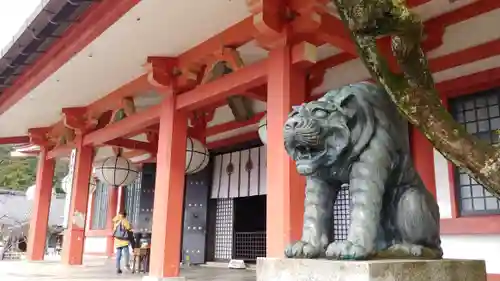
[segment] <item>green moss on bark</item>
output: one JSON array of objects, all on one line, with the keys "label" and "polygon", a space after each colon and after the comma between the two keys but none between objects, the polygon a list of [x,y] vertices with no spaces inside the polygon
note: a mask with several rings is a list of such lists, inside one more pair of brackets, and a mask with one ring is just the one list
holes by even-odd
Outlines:
[{"label": "green moss on bark", "polygon": [[[425,54],[421,47],[423,25],[419,18],[409,10],[403,0],[333,0],[343,21],[350,30],[352,37],[358,48],[359,55],[373,77],[384,87],[400,110],[412,124],[419,128],[439,152],[456,165],[462,168],[488,189],[493,194],[500,198],[500,151],[488,144],[467,133],[462,125],[458,124],[444,107],[437,92]],[[393,73],[388,66],[387,62],[377,48],[376,39],[382,36],[390,36],[392,49],[402,73]]]}]

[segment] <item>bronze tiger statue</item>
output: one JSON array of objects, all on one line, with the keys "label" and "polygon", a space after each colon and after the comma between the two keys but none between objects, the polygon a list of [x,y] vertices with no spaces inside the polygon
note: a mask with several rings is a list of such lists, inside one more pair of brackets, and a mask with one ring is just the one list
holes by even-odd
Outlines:
[{"label": "bronze tiger statue", "polygon": [[[286,256],[292,258],[322,258],[354,260],[376,258],[419,258],[438,259],[443,257],[439,232],[439,209],[435,199],[426,189],[411,160],[408,145],[408,128],[403,118],[384,90],[371,83],[364,82],[346,86],[329,92],[317,100],[295,107],[290,114],[284,126],[284,144],[288,153],[295,162],[298,172],[306,178],[306,192],[303,230],[301,240],[291,244],[285,251]],[[351,220],[347,240],[343,241],[333,241],[333,206],[342,184],[348,184],[351,197]]]}]

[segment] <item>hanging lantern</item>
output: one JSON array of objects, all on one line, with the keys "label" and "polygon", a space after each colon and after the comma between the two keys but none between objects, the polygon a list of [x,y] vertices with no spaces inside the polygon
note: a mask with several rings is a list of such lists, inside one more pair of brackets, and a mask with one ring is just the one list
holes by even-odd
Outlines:
[{"label": "hanging lantern", "polygon": [[95,174],[98,179],[103,182],[109,185],[117,187],[121,186],[125,186],[131,184],[137,177],[139,172],[134,164],[129,160],[123,157],[119,156],[112,156],[99,163],[95,167]]},{"label": "hanging lantern", "polygon": [[34,198],[36,186],[37,185],[33,185],[31,186],[26,190],[25,195],[26,199],[29,201],[33,200]]},{"label": "hanging lantern", "polygon": [[194,138],[188,137],[187,140],[186,155],[186,159],[185,174],[193,174],[198,172],[204,169],[208,165],[209,161],[209,153],[207,148],[201,142]]},{"label": "hanging lantern", "polygon": [[258,132],[259,137],[263,144],[267,144],[267,114],[259,121]]}]

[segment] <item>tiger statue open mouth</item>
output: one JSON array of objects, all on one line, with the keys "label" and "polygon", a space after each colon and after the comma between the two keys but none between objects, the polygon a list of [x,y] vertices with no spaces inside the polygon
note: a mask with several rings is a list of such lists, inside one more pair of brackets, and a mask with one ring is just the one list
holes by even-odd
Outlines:
[{"label": "tiger statue open mouth", "polygon": [[[384,90],[371,83],[358,83],[331,91],[318,99],[293,108],[283,128],[284,146],[287,152],[295,162],[297,171],[306,178],[306,190],[303,235],[301,240],[291,244],[285,251],[286,257],[301,258],[364,259],[379,256],[397,258],[409,257],[442,258],[439,234],[439,209],[435,199],[427,190],[415,170],[409,155],[408,134],[407,124]],[[347,241],[332,241],[333,217],[333,206],[341,186],[348,184],[351,197],[351,219]]]},{"label": "tiger statue open mouth", "polygon": [[350,135],[345,116],[334,105],[321,101],[314,101],[294,108],[289,117],[284,127],[284,134],[285,148],[296,164],[297,169],[300,174],[307,176],[315,173],[318,169],[332,166],[345,151],[348,146]]}]

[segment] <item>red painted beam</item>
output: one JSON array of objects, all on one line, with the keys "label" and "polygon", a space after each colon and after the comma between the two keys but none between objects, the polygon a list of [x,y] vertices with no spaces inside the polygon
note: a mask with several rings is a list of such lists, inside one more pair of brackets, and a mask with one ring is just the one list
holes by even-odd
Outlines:
[{"label": "red painted beam", "polygon": [[492,41],[463,50],[452,53],[435,58],[429,60],[430,69],[434,72],[438,72],[483,59],[495,56],[500,54],[500,38]]},{"label": "red painted beam", "polygon": [[[500,7],[500,1],[479,0],[470,4],[453,11],[429,20],[425,22],[425,29],[431,37],[425,41],[422,45],[431,49],[426,50],[431,50],[439,45],[442,41],[438,38],[434,38],[431,36],[439,36],[441,31],[448,26],[453,25],[491,11]],[[325,70],[357,58],[357,55],[346,53],[341,53],[321,61],[313,66],[310,73],[314,75],[321,75]],[[447,69],[444,64],[454,64],[455,66],[463,64],[472,55],[463,56],[467,49],[453,54],[445,55],[443,59],[438,58],[434,60],[440,60],[439,64],[443,63],[442,67],[436,67],[435,72]],[[476,56],[485,58],[487,54],[494,52],[497,48],[488,49],[486,47],[481,50],[477,49],[473,51],[480,51]],[[410,0],[408,4],[411,6],[417,6],[429,0]],[[456,61],[462,61],[462,63],[458,64],[451,59],[451,55],[459,55],[459,59]],[[481,51],[486,49],[486,52]]]},{"label": "red painted beam", "polygon": [[45,53],[16,80],[13,85],[0,96],[0,114],[4,113],[8,109],[22,98],[56,71],[75,55],[83,49],[113,24],[141,0],[115,0],[97,2],[83,15],[81,19],[72,25],[52,47]]},{"label": "red painted beam", "polygon": [[[267,99],[267,85],[264,84],[264,85],[258,87],[254,89],[252,89],[243,94],[249,98],[265,102]],[[227,104],[227,100],[226,102],[225,100],[223,105]],[[209,111],[213,109],[208,109],[205,111]],[[214,107],[214,109],[216,108],[218,107]]]},{"label": "red painted beam", "polygon": [[331,15],[327,14],[323,14],[321,17],[321,24],[320,24],[317,37],[322,40],[334,46],[339,48],[348,53],[357,55],[357,47],[352,41],[348,31],[342,21]]},{"label": "red painted beam", "polygon": [[[471,93],[482,90],[485,90],[500,86],[500,67],[491,69],[469,75],[460,77],[453,79],[444,81],[437,84],[437,89],[444,95],[449,98]],[[478,85],[484,88],[482,89],[477,89]]]},{"label": "red painted beam", "polygon": [[[104,128],[89,134],[84,139],[85,144],[98,143],[103,144],[110,141],[112,142],[107,144],[114,144],[112,140],[121,136],[124,131],[132,131],[131,126],[137,131],[143,128],[143,124],[148,122],[154,124],[157,120],[157,114],[159,114],[159,105],[152,108],[134,115],[126,119],[110,125]],[[445,81],[437,84],[437,88],[445,95],[451,97],[461,94],[475,92],[478,86],[482,87],[481,90],[485,90],[500,85],[500,68],[496,69],[492,69],[451,80]],[[264,113],[259,113],[252,120],[245,122],[230,122],[207,128],[207,135],[213,135],[225,132],[258,122]],[[258,138],[256,131],[225,139],[208,143],[208,147],[213,148],[231,145]],[[131,149],[140,149],[142,148],[130,146]],[[145,150],[151,146],[143,147]]]},{"label": "red painted beam", "polygon": [[[227,75],[217,80],[200,86],[177,97],[177,109],[191,110],[201,108],[223,99],[235,93],[252,94],[252,92],[246,90],[265,84],[267,76],[267,64],[265,60],[248,66]],[[158,105],[137,113],[121,121],[111,124],[106,127],[90,133],[84,137],[84,145],[96,145],[103,144],[111,140],[139,132],[145,128],[157,123],[159,117],[160,105]],[[116,106],[120,96],[122,98],[124,92],[130,93],[129,86],[138,91],[144,87],[148,87],[145,83],[146,79],[144,75],[119,88],[111,94],[113,97],[107,96],[87,107],[92,116],[104,111],[110,106]],[[296,57],[297,64],[302,60]]]},{"label": "red painted beam", "polygon": [[207,148],[209,149],[213,149],[225,147],[257,139],[259,138],[257,131],[253,132],[250,132],[242,134],[232,137],[220,140],[207,143]]},{"label": "red painted beam", "polygon": [[206,130],[206,135],[207,137],[226,132],[243,127],[258,123],[263,117],[265,114],[265,112],[261,112],[254,115],[253,117],[246,121],[240,122],[236,121],[232,121],[224,123],[209,127]]},{"label": "red painted beam", "polygon": [[477,0],[477,1],[457,9],[451,12],[444,14],[432,19],[426,21],[426,25],[432,27],[440,27],[453,25],[480,15],[491,11],[500,8],[500,1],[482,0]]},{"label": "red painted beam", "polygon": [[46,156],[47,159],[54,159],[58,157],[61,157],[70,155],[72,150],[76,147],[75,146],[72,142],[72,144],[69,144],[56,147],[49,151]]},{"label": "red painted beam", "polygon": [[[244,30],[251,30],[252,28],[248,26],[248,18],[247,22],[243,21],[231,28],[227,31],[220,34],[181,55],[182,60],[187,63],[189,58],[193,59],[197,58],[202,59],[205,57],[206,52],[220,49],[220,45],[216,44],[222,38],[227,38],[231,37],[227,34],[234,34],[231,36],[236,36],[237,33],[240,37],[233,37],[233,40],[244,43],[247,39],[248,34],[239,34]],[[469,17],[488,11],[496,7],[494,3],[483,1],[479,1],[458,10],[458,12],[453,12],[430,21],[434,22],[452,24],[466,19]],[[148,86],[142,78],[130,82],[142,89],[143,86]],[[342,54],[331,58],[332,61],[347,60],[349,59],[344,54]],[[117,95],[110,96],[107,97],[108,102],[101,103],[100,106],[104,104],[108,105],[116,101]],[[184,95],[179,96],[179,100],[185,99],[192,91],[186,93],[186,96]],[[458,64],[450,59],[444,64]],[[484,57],[486,52],[479,52],[478,55]],[[469,56],[461,55],[460,56],[463,61]],[[326,63],[322,61],[317,64],[318,65]],[[472,7],[476,7],[476,11],[473,11]],[[202,103],[208,105],[208,102],[204,101]],[[431,65],[440,64],[431,62]],[[120,91],[120,97],[124,91]],[[440,61],[446,61],[444,58]],[[217,99],[222,98],[219,95]],[[487,49],[490,51],[495,49]],[[200,90],[198,88],[193,91]],[[452,14],[455,16],[448,16]],[[142,129],[140,126],[138,130]],[[447,68],[444,65],[443,68]]]},{"label": "red painted beam", "polygon": [[[500,55],[500,38],[486,43],[448,54],[435,58],[429,59],[429,65],[432,72],[435,73],[484,59],[495,56]],[[335,55],[319,62],[310,69],[311,76],[323,75],[322,74],[328,68],[337,66],[354,58],[352,54],[342,53],[341,54]]]},{"label": "red painted beam", "polygon": [[477,93],[500,87],[500,77],[496,77],[496,79],[487,81],[474,84],[466,86],[462,88],[458,88],[450,90],[447,91],[449,92],[442,93],[442,96],[444,96],[448,98],[452,98],[470,94],[475,93]]},{"label": "red painted beam", "polygon": [[311,42],[322,45],[321,42],[330,44],[348,53],[357,54],[356,46],[353,42],[347,29],[342,21],[328,12],[326,5],[329,1],[319,0],[312,0],[308,1],[298,0],[290,0],[289,5],[291,10],[299,14],[294,20],[291,25],[293,32],[304,35]]},{"label": "red painted beam", "polygon": [[153,153],[157,150],[156,149],[151,143],[124,138],[118,138],[105,142],[106,146],[107,145],[124,148],[134,150],[142,150],[148,152]]},{"label": "red painted beam", "polygon": [[150,107],[143,111],[138,112],[126,118],[115,123],[113,123],[103,128],[90,133],[84,136],[83,143],[85,145],[100,145],[112,140],[153,125],[159,122],[159,117],[161,108],[161,104]]},{"label": "red painted beam", "polygon": [[181,68],[189,68],[191,64],[196,62],[199,65],[203,64],[205,59],[217,52],[222,50],[223,46],[230,46],[233,48],[239,47],[254,39],[255,29],[252,16],[251,16],[233,25],[217,35],[207,40],[193,48],[181,54],[178,58],[178,63]]},{"label": "red painted beam", "polygon": [[440,224],[441,234],[454,235],[471,235],[500,234],[500,218],[497,216],[475,216],[473,217],[467,217],[448,219],[441,219]]},{"label": "red painted beam", "polygon": [[130,138],[134,137],[143,133],[154,133],[158,134],[159,132],[159,123],[155,124],[154,124],[145,128],[140,128],[139,130],[135,131],[133,131],[122,136],[124,138]]},{"label": "red painted beam", "polygon": [[96,101],[87,106],[87,114],[91,117],[98,117],[103,113],[110,110],[114,110],[119,108],[123,106],[122,102],[124,98],[137,96],[146,92],[155,89],[149,82],[147,78],[147,74],[144,74],[135,79],[130,81],[127,83],[122,85],[107,95]]},{"label": "red painted beam", "polygon": [[304,41],[294,45],[291,52],[292,60],[292,64],[302,69],[307,69],[313,66],[317,61],[317,46],[314,45],[306,41]]},{"label": "red painted beam", "polygon": [[285,1],[279,0],[247,0],[246,3],[249,11],[253,14],[253,23],[257,31],[256,39],[260,44],[264,43],[264,46],[269,47],[266,41],[272,42],[281,37],[284,28],[286,24],[285,17],[287,7]]},{"label": "red painted beam", "polygon": [[0,138],[0,145],[9,144],[19,144],[30,143],[30,137],[28,136],[14,136],[12,137],[6,137]]},{"label": "red painted beam", "polygon": [[[493,88],[500,87],[500,67],[498,67],[456,78],[436,83],[436,88],[442,98],[451,98],[459,96],[478,92],[488,90]],[[325,93],[321,93],[310,97],[309,101],[315,100],[321,97]],[[368,81],[375,82],[371,79],[363,79],[356,82]]]},{"label": "red painted beam", "polygon": [[224,99],[236,93],[244,93],[250,89],[264,84],[267,80],[267,60],[263,60],[247,66],[239,70],[224,76],[212,82],[201,85],[192,90],[182,94],[177,97],[176,108],[179,110],[194,110],[209,105],[214,102]]},{"label": "red painted beam", "polygon": [[[304,69],[309,68],[314,65],[317,61],[316,56],[316,46],[313,45],[306,42],[302,42],[293,46],[292,53],[292,63],[297,66]],[[240,94],[256,100],[265,101],[267,100],[267,85],[264,83],[259,85],[256,87],[252,88],[240,93]],[[218,107],[226,105],[227,101],[221,98],[220,100],[213,102],[202,108],[196,108],[202,111],[209,111],[213,110]],[[252,87],[253,83],[248,87]],[[258,63],[265,63],[262,61]]]},{"label": "red painted beam", "polygon": [[[138,113],[126,119],[110,125],[104,128],[89,134],[84,139],[84,144],[102,144],[110,140],[117,138],[130,132],[138,132],[146,126],[142,124],[156,124],[159,112],[159,106],[154,107]],[[478,73],[439,83],[437,85],[438,90],[444,95],[451,97],[470,89],[465,93],[475,92],[473,87],[483,86],[482,91],[500,85],[500,68],[497,69],[492,69]],[[241,127],[251,121],[240,123],[230,122],[207,128],[207,135],[212,135],[221,133]],[[249,140],[248,133],[237,137],[213,142],[208,144],[209,147],[220,147],[240,142],[243,139]],[[259,115],[257,115],[253,121],[257,122]]]}]

